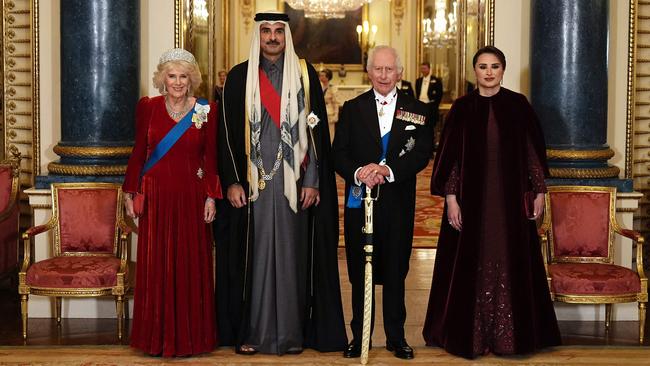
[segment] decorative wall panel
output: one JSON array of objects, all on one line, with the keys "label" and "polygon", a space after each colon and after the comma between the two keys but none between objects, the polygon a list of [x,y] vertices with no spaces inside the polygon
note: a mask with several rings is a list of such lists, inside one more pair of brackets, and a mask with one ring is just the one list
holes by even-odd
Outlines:
[{"label": "decorative wall panel", "polygon": [[[4,152],[19,152],[22,157],[20,184],[21,192],[26,188],[33,186],[35,176],[39,174],[39,91],[38,0],[3,0],[3,10],[2,29],[3,33],[2,48],[2,67],[3,97],[2,108],[3,116],[2,125]],[[21,226],[26,227],[31,221],[31,212],[25,195],[21,193]]]},{"label": "decorative wall panel", "polygon": [[[629,148],[632,152],[633,165],[632,172],[635,190],[645,194],[639,203],[639,207],[634,216],[634,227],[647,238],[650,233],[650,200],[648,196],[650,192],[650,1],[639,1],[631,0],[631,11],[630,44],[634,51],[630,57],[632,76],[629,93],[633,95],[632,101],[628,113],[632,126],[627,130],[634,134]],[[650,249],[646,246],[644,256],[645,261],[644,265],[646,269],[650,268]]]}]

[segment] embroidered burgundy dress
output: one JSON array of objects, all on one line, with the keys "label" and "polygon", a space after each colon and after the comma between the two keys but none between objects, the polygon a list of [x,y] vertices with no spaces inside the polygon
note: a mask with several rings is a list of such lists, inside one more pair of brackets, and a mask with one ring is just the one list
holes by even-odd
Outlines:
[{"label": "embroidered burgundy dress", "polygon": [[529,353],[539,348],[560,344],[560,338],[556,320],[548,289],[535,222],[527,219],[523,206],[524,192],[532,190],[537,193],[545,192],[544,176],[547,171],[543,137],[533,111],[524,96],[502,88],[497,94],[491,97],[480,96],[477,91],[458,100],[450,111],[434,166],[432,181],[432,193],[440,195],[456,194],[461,208],[462,228],[459,232],[449,225],[445,209],[436,258],[428,310],[423,334],[427,344],[441,346],[451,353],[470,358],[489,353],[502,354]]},{"label": "embroidered burgundy dress", "polygon": [[[215,348],[217,340],[215,320],[212,260],[212,236],[209,224],[204,222],[204,205],[207,197],[221,198],[221,189],[216,170],[216,104],[211,103],[207,122],[199,129],[193,124],[174,145],[142,178],[142,191],[145,195],[145,210],[139,221],[135,296],[131,345],[153,355],[161,355],[165,357],[189,355],[211,351]],[[176,123],[166,112],[164,96],[151,98],[145,97],[139,101],[136,111],[136,137],[135,146],[129,161],[123,189],[127,192],[136,192],[142,167],[153,149]]]}]

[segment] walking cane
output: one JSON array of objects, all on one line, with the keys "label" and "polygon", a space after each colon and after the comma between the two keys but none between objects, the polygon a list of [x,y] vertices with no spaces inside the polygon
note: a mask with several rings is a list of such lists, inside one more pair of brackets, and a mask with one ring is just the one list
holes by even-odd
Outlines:
[{"label": "walking cane", "polygon": [[368,357],[371,334],[373,285],[372,272],[373,240],[373,203],[378,199],[379,193],[379,186],[377,186],[377,195],[373,198],[371,195],[371,189],[366,186],[366,194],[363,199],[364,205],[365,222],[362,231],[364,234],[365,270],[364,285],[364,305],[361,353],[361,364],[365,365],[368,361]]}]

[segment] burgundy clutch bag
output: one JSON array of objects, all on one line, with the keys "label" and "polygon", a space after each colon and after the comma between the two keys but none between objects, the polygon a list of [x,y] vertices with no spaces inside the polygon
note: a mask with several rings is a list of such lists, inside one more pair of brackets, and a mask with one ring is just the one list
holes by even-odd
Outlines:
[{"label": "burgundy clutch bag", "polygon": [[133,209],[136,216],[136,217],[140,217],[143,214],[144,210],[145,196],[143,193],[137,192],[133,195]]},{"label": "burgundy clutch bag", "polygon": [[534,215],[534,202],[536,195],[536,193],[532,191],[528,191],[524,192],[524,199],[523,201],[524,211],[527,218],[532,219]]}]

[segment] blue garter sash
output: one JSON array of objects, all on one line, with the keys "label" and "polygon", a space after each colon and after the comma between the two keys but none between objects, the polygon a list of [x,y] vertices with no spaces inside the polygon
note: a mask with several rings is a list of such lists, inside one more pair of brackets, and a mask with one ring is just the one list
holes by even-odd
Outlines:
[{"label": "blue garter sash", "polygon": [[[365,184],[357,185],[352,184],[350,188],[348,196],[347,205],[348,208],[361,208],[361,201],[363,193],[365,190]],[[379,162],[385,161],[386,157],[387,149],[390,136],[390,131],[381,137],[382,150],[382,154]]]},{"label": "blue garter sash", "polygon": [[[176,124],[163,138],[156,146],[151,153],[142,170],[141,175],[142,176],[156,164],[171,148],[191,126],[193,117],[195,113],[194,108],[193,108],[192,112],[188,113],[179,121]],[[208,101],[202,98],[197,98],[196,104],[207,105]]]}]

